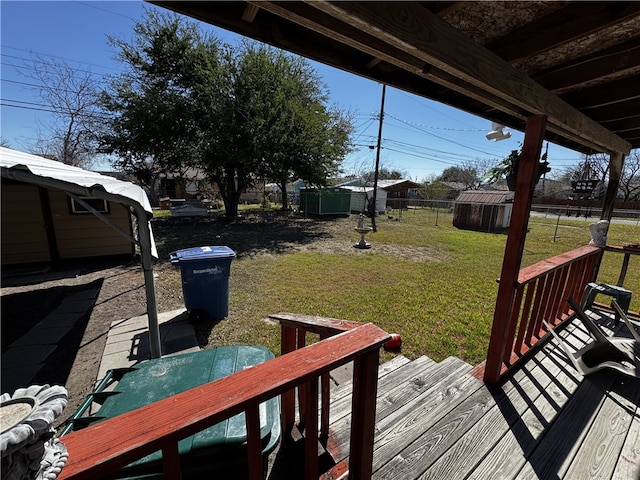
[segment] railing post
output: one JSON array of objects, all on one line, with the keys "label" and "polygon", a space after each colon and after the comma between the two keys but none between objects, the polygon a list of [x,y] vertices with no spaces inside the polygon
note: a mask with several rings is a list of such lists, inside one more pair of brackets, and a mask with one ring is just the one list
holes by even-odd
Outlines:
[{"label": "railing post", "polygon": [[[329,415],[330,401],[330,376],[328,372],[322,374],[320,379],[321,383],[320,391],[321,405],[320,439],[322,444],[326,449],[326,443],[329,436],[329,427],[330,419]],[[320,336],[321,341],[328,337],[328,334],[324,334]]]},{"label": "railing post", "polygon": [[512,315],[513,303],[526,235],[534,188],[535,187],[537,168],[546,126],[546,116],[533,116],[528,119],[517,178],[517,182],[512,215],[509,228],[495,309],[484,378],[486,384],[495,384],[499,380],[507,344],[513,340],[506,337],[510,328],[509,321]]},{"label": "railing post", "polygon": [[352,410],[349,468],[349,478],[353,480],[361,480],[370,479],[372,474],[374,434],[375,426],[379,353],[376,349],[354,360]]},{"label": "railing post", "polygon": [[163,474],[164,478],[169,478],[179,480],[182,478],[180,458],[178,446],[178,442],[173,442],[162,448],[162,456]]},{"label": "railing post", "polygon": [[305,454],[305,480],[316,480],[319,474],[318,469],[318,378],[315,377],[300,389],[305,391],[304,399],[305,403],[306,417],[304,427],[305,434],[304,438]]},{"label": "railing post", "polygon": [[248,476],[250,480],[263,480],[264,478],[262,455],[262,448],[260,434],[259,403],[247,408],[245,413],[247,440]]},{"label": "railing post", "polygon": [[[302,428],[306,423],[307,400],[306,396],[309,390],[303,385],[297,388],[298,393],[299,417],[299,422]],[[297,349],[303,349],[306,345],[306,331],[298,328],[297,333]],[[316,405],[313,410],[317,410],[317,403]]]},{"label": "railing post", "polygon": [[[283,431],[284,433],[295,424],[295,389],[292,389],[285,392],[281,395],[281,403]],[[283,324],[281,327],[281,354],[284,355],[295,350],[296,346],[296,330]]]}]

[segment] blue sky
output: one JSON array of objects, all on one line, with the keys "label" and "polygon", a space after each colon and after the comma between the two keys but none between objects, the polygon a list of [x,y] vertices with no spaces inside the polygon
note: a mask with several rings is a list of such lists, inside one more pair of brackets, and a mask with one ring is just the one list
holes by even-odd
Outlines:
[{"label": "blue sky", "polygon": [[[1,105],[0,126],[2,139],[15,149],[27,150],[38,134],[38,125],[47,123],[50,117],[34,89],[24,84],[34,82],[20,74],[16,67],[28,65],[31,60],[31,52],[47,59],[62,61],[76,69],[88,71],[102,81],[105,75],[117,74],[124,67],[114,58],[116,52],[108,45],[107,35],[128,40],[133,38],[132,28],[135,21],[143,18],[144,8],[158,8],[140,1],[92,1],[38,2],[1,0],[0,5],[1,27]],[[489,121],[452,108],[387,86],[382,137],[381,166],[404,172],[408,178],[418,181],[440,173],[447,167],[478,159],[499,159],[518,147],[523,137],[521,132],[511,130],[512,138],[498,142],[488,141],[484,136],[492,128]],[[375,149],[368,148],[376,143],[382,88],[381,84],[314,62],[309,61],[328,88],[332,103],[354,113],[356,150],[345,160],[344,168],[347,173],[356,173],[374,169]],[[549,158],[553,174],[559,174],[563,167],[577,164],[582,154],[549,144]],[[200,25],[203,31],[211,31],[226,43],[237,44],[241,37],[205,23]]]}]

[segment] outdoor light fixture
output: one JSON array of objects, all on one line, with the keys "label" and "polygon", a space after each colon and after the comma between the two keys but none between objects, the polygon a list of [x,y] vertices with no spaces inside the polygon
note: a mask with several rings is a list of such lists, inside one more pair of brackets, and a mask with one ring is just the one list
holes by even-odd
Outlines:
[{"label": "outdoor light fixture", "polygon": [[492,124],[492,130],[485,137],[489,140],[495,140],[496,142],[502,140],[507,139],[511,137],[511,132],[502,132],[505,126],[494,122]]}]

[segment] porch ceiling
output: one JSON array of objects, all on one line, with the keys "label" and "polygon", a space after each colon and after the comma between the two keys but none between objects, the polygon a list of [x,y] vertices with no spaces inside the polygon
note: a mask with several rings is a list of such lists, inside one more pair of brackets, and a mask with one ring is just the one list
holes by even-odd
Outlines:
[{"label": "porch ceiling", "polygon": [[321,62],[454,107],[522,131],[529,116],[539,114],[548,115],[546,139],[584,153],[615,151],[625,153],[640,146],[640,2],[620,2],[513,1],[505,2],[470,1],[452,2],[223,2],[151,1],[158,5]]}]

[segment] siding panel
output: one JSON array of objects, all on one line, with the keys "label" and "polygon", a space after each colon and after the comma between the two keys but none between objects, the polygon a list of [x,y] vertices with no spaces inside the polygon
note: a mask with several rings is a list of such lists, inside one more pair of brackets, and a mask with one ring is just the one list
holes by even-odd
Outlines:
[{"label": "siding panel", "polygon": [[[125,254],[130,254],[134,252],[132,244],[125,238],[101,220],[92,214],[71,214],[69,199],[65,193],[60,191],[50,191],[50,197],[51,207],[60,258],[64,259]],[[124,231],[131,232],[130,212],[123,206],[115,203],[109,203],[109,213],[105,214],[109,219],[121,227]]]},{"label": "siding panel", "polygon": [[3,183],[1,191],[1,211],[2,219],[1,242],[1,259],[2,265],[41,262],[51,261],[51,259],[43,215],[41,209],[39,191],[36,186]]}]

